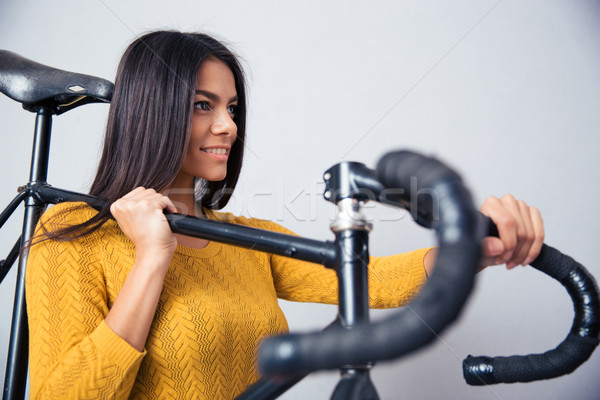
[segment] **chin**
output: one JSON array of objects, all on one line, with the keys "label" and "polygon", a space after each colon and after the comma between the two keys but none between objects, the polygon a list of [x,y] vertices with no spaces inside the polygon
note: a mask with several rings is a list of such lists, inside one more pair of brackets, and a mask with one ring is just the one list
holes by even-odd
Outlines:
[{"label": "chin", "polygon": [[211,182],[217,182],[222,181],[226,178],[226,174],[217,174],[211,175],[213,174],[209,175],[201,176],[198,178],[204,179]]}]

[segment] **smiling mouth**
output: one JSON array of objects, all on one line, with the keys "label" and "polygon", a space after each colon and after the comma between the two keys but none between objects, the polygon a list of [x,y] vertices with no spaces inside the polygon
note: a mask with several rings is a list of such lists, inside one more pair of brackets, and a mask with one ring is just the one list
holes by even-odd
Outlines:
[{"label": "smiling mouth", "polygon": [[205,155],[213,160],[220,162],[227,162],[227,161],[229,157],[229,153],[230,149],[226,148],[203,148],[199,149],[204,153],[205,153]]},{"label": "smiling mouth", "polygon": [[200,150],[207,153],[221,155],[226,155],[227,153],[227,149],[223,148],[206,148],[208,149],[201,148]]}]

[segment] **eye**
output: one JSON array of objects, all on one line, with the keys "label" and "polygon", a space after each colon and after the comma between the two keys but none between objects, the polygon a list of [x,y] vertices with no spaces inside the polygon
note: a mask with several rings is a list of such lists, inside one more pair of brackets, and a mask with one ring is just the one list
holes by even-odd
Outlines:
[{"label": "eye", "polygon": [[235,116],[238,109],[238,106],[236,105],[229,105],[227,108],[227,109],[229,113],[232,117]]},{"label": "eye", "polygon": [[204,111],[208,111],[210,110],[210,106],[208,102],[204,101],[199,101],[194,103],[194,108],[200,110]]}]

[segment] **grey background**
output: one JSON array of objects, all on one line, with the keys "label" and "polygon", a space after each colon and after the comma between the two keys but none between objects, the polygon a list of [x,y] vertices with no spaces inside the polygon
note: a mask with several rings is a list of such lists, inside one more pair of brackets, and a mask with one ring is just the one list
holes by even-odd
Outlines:
[{"label": "grey background", "polygon": [[[168,28],[209,32],[228,41],[244,59],[251,89],[247,158],[240,185],[228,209],[233,212],[273,220],[305,236],[330,240],[329,224],[333,207],[320,199],[322,171],[343,159],[373,164],[387,149],[410,148],[440,157],[462,173],[479,204],[486,196],[512,193],[543,211],[548,243],[572,255],[600,277],[596,254],[598,217],[598,128],[600,121],[600,3],[596,1],[396,1],[296,2],[114,1],[0,1],[0,46],[42,63],[113,80],[120,53],[135,36],[149,29]],[[406,358],[378,365],[372,373],[382,399],[532,399],[597,398],[600,357],[597,351],[585,365],[570,375],[546,382],[478,388],[469,387],[462,381],[460,362],[467,354],[504,355],[544,351],[555,346],[568,333],[573,310],[565,292],[552,281],[527,267],[508,272],[501,266],[480,273],[477,287],[459,321],[431,346]],[[55,118],[49,181],[55,186],[85,192],[95,172],[108,106],[89,105]],[[27,178],[34,116],[6,97],[0,96],[0,204],[7,204]],[[431,233],[416,226],[405,214],[375,205],[367,210],[376,226],[372,235],[372,255],[387,255],[433,244]],[[333,306],[283,303],[291,328],[300,331],[323,327],[337,312]],[[338,374],[317,373],[286,394],[283,399],[328,398]],[[14,270],[0,287],[0,374],[3,378],[14,284]],[[21,215],[16,215],[0,233],[0,254],[6,254],[17,236]],[[390,311],[373,313],[378,319]]]}]

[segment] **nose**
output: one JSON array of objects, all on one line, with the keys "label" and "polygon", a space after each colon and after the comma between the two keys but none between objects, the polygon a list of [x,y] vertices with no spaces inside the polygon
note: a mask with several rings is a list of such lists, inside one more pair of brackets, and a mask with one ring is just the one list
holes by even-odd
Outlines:
[{"label": "nose", "polygon": [[231,116],[228,112],[221,112],[216,114],[215,112],[213,122],[211,126],[211,133],[215,135],[219,135],[224,134],[231,135],[235,137],[237,134],[237,126]]}]

